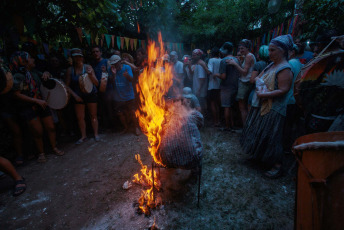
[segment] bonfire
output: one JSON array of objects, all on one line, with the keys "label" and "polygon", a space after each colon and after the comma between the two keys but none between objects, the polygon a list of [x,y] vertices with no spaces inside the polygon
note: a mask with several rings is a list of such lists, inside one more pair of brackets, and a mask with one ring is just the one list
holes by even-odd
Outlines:
[{"label": "bonfire", "polygon": [[[163,130],[163,124],[169,115],[169,112],[166,108],[165,96],[172,84],[172,80],[173,76],[171,66],[163,62],[162,57],[165,53],[164,46],[161,34],[159,34],[157,45],[154,41],[149,41],[148,48],[148,68],[144,69],[139,78],[137,89],[139,93],[140,105],[136,113],[141,128],[143,132],[147,137],[149,142],[149,151],[155,164],[159,166],[164,166],[159,156],[158,151],[161,141]],[[158,192],[160,188],[160,182],[157,176],[157,172],[142,163],[140,156],[138,153],[135,157],[141,165],[141,170],[139,174],[134,175],[134,179],[133,182],[143,185],[145,189],[143,190],[139,199],[139,209],[148,216],[151,209],[161,204],[161,199],[155,199],[154,192],[155,188]]]}]

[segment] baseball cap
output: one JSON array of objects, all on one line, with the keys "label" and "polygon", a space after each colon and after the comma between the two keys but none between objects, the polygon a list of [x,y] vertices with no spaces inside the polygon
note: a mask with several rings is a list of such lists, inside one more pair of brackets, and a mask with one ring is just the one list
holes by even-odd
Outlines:
[{"label": "baseball cap", "polygon": [[83,56],[82,51],[82,50],[78,48],[74,48],[72,49],[71,50],[71,54],[72,58],[74,56]]},{"label": "baseball cap", "polygon": [[176,51],[172,51],[170,54],[170,56],[177,56],[177,52]]},{"label": "baseball cap", "polygon": [[110,65],[114,65],[115,64],[121,60],[121,57],[117,55],[112,55],[109,60]]}]

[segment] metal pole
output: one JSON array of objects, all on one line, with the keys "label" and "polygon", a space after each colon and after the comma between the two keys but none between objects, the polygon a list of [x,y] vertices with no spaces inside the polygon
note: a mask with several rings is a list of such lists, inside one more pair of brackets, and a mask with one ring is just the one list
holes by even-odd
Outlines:
[{"label": "metal pole", "polygon": [[201,181],[202,168],[202,164],[200,164],[199,169],[199,173],[198,178],[199,176],[198,181],[199,179],[198,183],[199,181],[198,186],[198,201],[197,206],[199,209],[200,195]]},{"label": "metal pole", "polygon": [[154,181],[154,160],[152,163],[152,187],[153,185],[152,190],[154,202],[154,206],[155,205],[155,201],[154,188],[155,188]]}]

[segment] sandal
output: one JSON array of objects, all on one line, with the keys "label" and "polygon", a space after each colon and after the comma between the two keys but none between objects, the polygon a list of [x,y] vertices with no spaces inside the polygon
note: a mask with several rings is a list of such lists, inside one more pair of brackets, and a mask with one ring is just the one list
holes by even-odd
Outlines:
[{"label": "sandal", "polygon": [[74,144],[79,145],[83,143],[88,139],[86,138],[82,138],[80,139]]},{"label": "sandal", "polygon": [[15,185],[13,193],[14,198],[15,197],[20,195],[26,191],[26,187],[25,178],[22,178],[22,180],[17,180],[15,181]]},{"label": "sandal", "polygon": [[99,142],[101,140],[99,136],[95,136],[95,138],[94,138],[96,142]]},{"label": "sandal", "polygon": [[46,162],[46,158],[44,153],[40,153],[42,154],[39,154],[39,156],[37,160],[39,163],[45,163]]},{"label": "sandal", "polygon": [[65,152],[60,150],[59,149],[55,147],[54,149],[53,147],[53,153],[58,156],[61,156],[65,154]]}]

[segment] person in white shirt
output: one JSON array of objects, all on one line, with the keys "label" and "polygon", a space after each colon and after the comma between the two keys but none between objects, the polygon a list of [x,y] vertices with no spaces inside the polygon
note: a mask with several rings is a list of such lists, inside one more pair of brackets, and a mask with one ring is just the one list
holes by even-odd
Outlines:
[{"label": "person in white shirt", "polygon": [[203,60],[201,60],[203,53],[200,49],[194,49],[192,53],[192,59],[194,64],[191,69],[192,69],[193,73],[193,92],[199,100],[202,110],[203,115],[206,111],[206,106],[207,86],[207,69],[206,65]]}]

